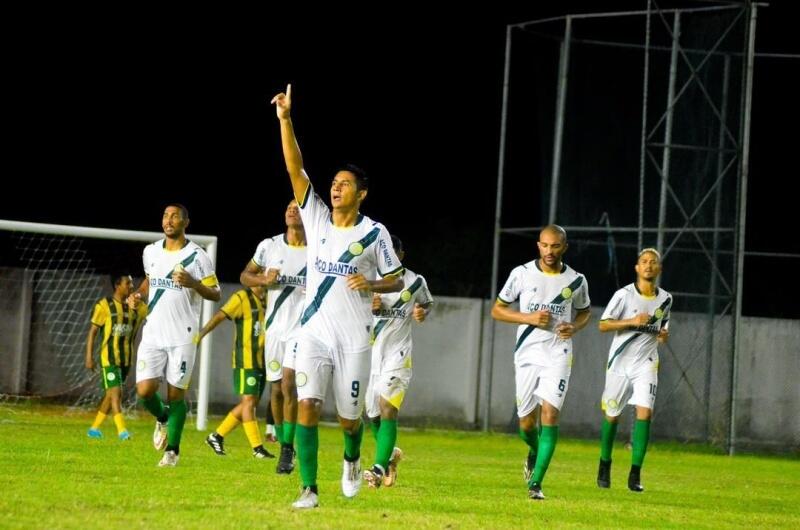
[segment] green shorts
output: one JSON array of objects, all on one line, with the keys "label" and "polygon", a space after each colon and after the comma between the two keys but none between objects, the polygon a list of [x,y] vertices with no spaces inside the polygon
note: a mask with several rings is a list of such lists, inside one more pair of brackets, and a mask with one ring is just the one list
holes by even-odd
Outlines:
[{"label": "green shorts", "polygon": [[263,393],[265,386],[266,375],[264,369],[233,369],[233,375],[234,391],[239,395],[254,395],[260,398]]},{"label": "green shorts", "polygon": [[129,371],[129,367],[109,366],[104,366],[102,369],[102,388],[107,389],[123,385]]}]

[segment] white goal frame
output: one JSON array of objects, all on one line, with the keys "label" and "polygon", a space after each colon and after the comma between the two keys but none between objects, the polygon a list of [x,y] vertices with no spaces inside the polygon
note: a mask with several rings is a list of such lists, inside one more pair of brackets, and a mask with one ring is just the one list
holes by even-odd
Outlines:
[{"label": "white goal frame", "polygon": [[[116,229],[26,222],[0,219],[0,230],[22,232],[113,240],[140,241],[148,244],[163,238],[164,234],[160,232],[137,231]],[[210,366],[212,341],[210,337],[200,343],[200,356],[197,413],[196,425],[198,430],[204,431],[207,425],[209,396],[210,392]],[[216,269],[217,236],[191,234],[191,240],[203,246]],[[200,322],[203,322],[203,315],[214,315],[214,301],[204,300],[201,309]]]}]

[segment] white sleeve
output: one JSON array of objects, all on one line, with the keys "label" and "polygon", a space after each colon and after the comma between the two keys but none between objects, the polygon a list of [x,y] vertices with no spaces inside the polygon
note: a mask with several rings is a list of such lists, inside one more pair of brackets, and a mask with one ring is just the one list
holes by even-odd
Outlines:
[{"label": "white sleeve", "polygon": [[625,289],[621,289],[616,291],[603,313],[600,320],[620,320],[625,307]]},{"label": "white sleeve", "polygon": [[266,270],[269,258],[270,252],[274,244],[272,238],[262,240],[258,245],[254,255],[252,261],[264,270]]},{"label": "white sleeve", "polygon": [[422,282],[416,302],[422,305],[430,304],[434,302],[433,298],[430,292],[425,278],[420,275],[418,276]]},{"label": "white sleeve", "polygon": [[577,293],[574,294],[573,301],[573,307],[577,310],[584,310],[589,308],[591,303],[589,298],[588,283],[584,275],[583,281],[578,289]]},{"label": "white sleeve", "polygon": [[210,258],[206,252],[202,249],[198,249],[198,253],[194,263],[198,276],[195,278],[202,281],[207,278],[215,276],[215,270]]},{"label": "white sleeve", "polygon": [[377,241],[375,246],[377,269],[378,274],[382,277],[400,272],[403,267],[394,250],[389,232],[383,225],[377,224],[380,230]]},{"label": "white sleeve", "polygon": [[521,277],[520,276],[520,267],[516,267],[509,276],[504,286],[498,295],[498,300],[507,304],[510,304],[514,302],[519,298],[520,292]]},{"label": "white sleeve", "polygon": [[320,231],[324,223],[327,222],[330,216],[330,210],[321,198],[315,192],[310,182],[304,203],[300,208],[300,214],[303,222],[305,233],[311,234],[311,238],[315,238]]},{"label": "white sleeve", "polygon": [[150,260],[148,256],[151,246],[149,245],[144,248],[142,257],[143,263],[143,268],[145,275],[149,277],[151,275],[150,266]]}]

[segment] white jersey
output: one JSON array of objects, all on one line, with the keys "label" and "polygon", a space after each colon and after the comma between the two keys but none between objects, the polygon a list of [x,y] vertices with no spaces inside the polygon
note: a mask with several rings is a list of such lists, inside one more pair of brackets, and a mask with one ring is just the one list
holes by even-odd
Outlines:
[{"label": "white jersey", "polygon": [[329,209],[309,184],[300,211],[306,233],[308,246],[308,264],[305,305],[301,321],[302,325],[314,337],[328,346],[349,353],[369,349],[372,319],[371,306],[372,296],[370,292],[352,290],[347,285],[347,275],[361,273],[368,280],[402,272],[402,266],[394,251],[389,233],[384,226],[360,214],[354,226],[343,228],[334,226]]},{"label": "white jersey", "polygon": [[205,285],[211,287],[219,284],[210,258],[200,246],[188,240],[182,250],[170,251],[165,248],[165,240],[162,239],[145,247],[143,254],[143,263],[149,286],[148,314],[143,330],[142,342],[152,346],[163,347],[177,346],[191,343],[194,336],[198,331],[202,296],[194,289],[182,287],[172,281],[172,273],[180,265],[194,278],[200,280]]},{"label": "white jersey", "polygon": [[373,352],[382,353],[390,353],[401,350],[406,350],[410,351],[413,346],[411,328],[412,313],[415,303],[426,305],[432,303],[433,299],[424,277],[406,269],[403,276],[405,286],[403,291],[394,293],[381,294],[381,306],[379,315],[375,316],[373,324]]},{"label": "white jersey", "polygon": [[501,303],[510,304],[519,300],[519,311],[523,313],[531,313],[541,310],[550,311],[549,325],[545,328],[524,324],[518,326],[515,350],[515,363],[530,362],[545,366],[550,364],[549,360],[538,358],[528,360],[525,346],[539,344],[538,350],[562,350],[565,345],[571,350],[571,339],[559,339],[554,330],[559,324],[572,322],[574,311],[589,310],[590,302],[587,282],[584,276],[565,264],[560,273],[548,273],[541,271],[538,259],[514,268],[497,298]]},{"label": "white jersey", "polygon": [[648,357],[657,357],[657,335],[662,328],[668,328],[672,296],[663,289],[657,289],[655,297],[646,297],[640,293],[634,282],[616,291],[602,315],[601,320],[623,320],[633,318],[638,314],[644,312],[650,315],[650,320],[647,325],[636,328],[616,331],[610,348],[607,369],[611,368],[613,363],[628,362],[635,363]]},{"label": "white jersey", "polygon": [[265,328],[268,334],[274,335],[284,342],[295,329],[299,328],[305,294],[307,262],[307,247],[290,245],[285,234],[280,234],[270,238],[264,239],[258,246],[252,259],[255,264],[265,271],[272,268],[279,270],[278,283],[269,287],[267,298],[267,305],[265,321]]}]

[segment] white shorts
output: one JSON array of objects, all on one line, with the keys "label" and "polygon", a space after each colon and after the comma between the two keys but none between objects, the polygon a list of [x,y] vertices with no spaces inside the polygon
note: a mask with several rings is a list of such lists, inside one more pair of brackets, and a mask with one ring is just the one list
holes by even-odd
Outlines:
[{"label": "white shorts", "polygon": [[166,380],[172,386],[184,390],[188,389],[195,361],[197,346],[193,343],[168,347],[157,347],[147,344],[140,344],[137,354],[137,367],[136,382],[152,379],[160,379],[164,374],[166,368]]},{"label": "white shorts", "polygon": [[641,363],[633,369],[623,370],[614,369],[606,371],[606,380],[601,402],[601,407],[607,416],[614,417],[619,416],[626,405],[638,406],[653,410],[655,401],[658,381],[658,358]]},{"label": "white shorts", "polygon": [[283,368],[295,369],[297,345],[297,338],[293,337],[286,341],[282,340],[275,335],[270,335],[268,332],[265,341],[265,350],[266,372],[267,381],[273,382],[281,380]]},{"label": "white shorts", "polygon": [[332,378],[334,396],[338,415],[344,419],[355,420],[361,417],[363,411],[369,375],[370,359],[370,349],[345,354],[340,350],[335,350],[306,334],[302,334],[297,340],[296,365],[295,381],[297,386],[298,400],[307,399],[324,399]]},{"label": "white shorts", "polygon": [[550,366],[543,366],[531,364],[524,364],[515,368],[516,399],[518,416],[523,417],[528,415],[545,400],[556,408],[561,410],[567,391],[572,367],[568,365]]},{"label": "white shorts", "polygon": [[375,418],[380,416],[380,398],[382,397],[399,411],[408,388],[412,375],[412,367],[413,363],[411,345],[407,344],[404,348],[382,355],[380,349],[373,347],[369,387],[367,393],[366,406],[367,417]]}]

